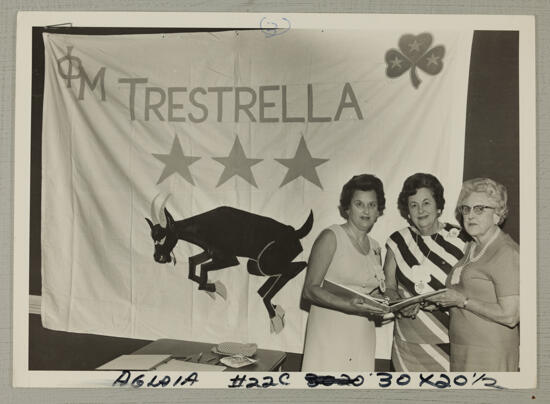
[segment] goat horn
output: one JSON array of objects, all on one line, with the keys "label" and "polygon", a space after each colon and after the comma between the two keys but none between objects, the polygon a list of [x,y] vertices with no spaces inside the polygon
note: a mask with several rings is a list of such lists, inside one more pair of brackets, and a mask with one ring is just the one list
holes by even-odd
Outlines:
[{"label": "goat horn", "polygon": [[[159,210],[159,217],[165,217],[163,212],[166,204],[171,195],[172,194],[168,194],[162,203]],[[166,227],[166,222],[165,225]],[[160,221],[159,222],[160,224]]]},{"label": "goat horn", "polygon": [[151,219],[154,224],[158,224],[159,222],[158,216],[157,215],[155,211],[155,202],[157,199],[161,194],[162,193],[158,193],[154,198],[152,201],[151,206]]}]

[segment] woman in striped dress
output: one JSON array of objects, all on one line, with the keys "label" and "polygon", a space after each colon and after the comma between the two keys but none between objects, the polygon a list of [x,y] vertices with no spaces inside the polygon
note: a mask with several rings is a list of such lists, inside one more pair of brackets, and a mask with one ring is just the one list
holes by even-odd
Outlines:
[{"label": "woman in striped dress", "polygon": [[[409,226],[395,232],[390,236],[386,243],[387,251],[384,266],[386,281],[386,295],[392,299],[412,296],[444,288],[446,277],[456,262],[461,259],[468,236],[460,231],[458,227],[438,221],[445,204],[443,193],[443,187],[437,178],[430,174],[418,173],[406,178],[398,199],[398,206],[401,216],[408,221]],[[406,308],[396,315],[392,353],[392,364],[395,371],[449,371],[449,312],[434,309],[434,305],[426,306],[421,310],[418,304]]]}]

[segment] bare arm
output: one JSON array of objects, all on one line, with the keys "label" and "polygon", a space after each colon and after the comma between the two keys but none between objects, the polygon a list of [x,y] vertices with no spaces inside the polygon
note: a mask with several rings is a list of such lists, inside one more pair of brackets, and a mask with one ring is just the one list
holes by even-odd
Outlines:
[{"label": "bare arm", "polygon": [[451,307],[455,306],[479,315],[487,319],[512,328],[516,326],[519,322],[519,295],[501,297],[497,297],[497,303],[488,303],[475,299],[468,299],[466,307],[463,307],[467,297],[454,289],[450,289],[439,295],[433,296],[427,300],[437,303],[444,307]]},{"label": "bare arm", "polygon": [[397,266],[394,255],[391,249],[387,248],[383,269],[385,274],[386,290],[385,295],[391,299],[400,299],[401,297],[398,291],[396,276],[396,270]]},{"label": "bare arm", "polygon": [[367,314],[382,314],[386,312],[374,307],[370,306],[366,301],[360,298],[348,299],[335,295],[322,288],[321,286],[333,257],[336,250],[336,238],[333,232],[329,230],[324,230],[318,237],[313,245],[308,264],[303,292],[303,298],[316,305],[350,314],[366,315]]},{"label": "bare arm", "polygon": [[[392,300],[400,299],[404,296],[401,296],[398,290],[397,284],[396,273],[397,266],[394,254],[390,248],[387,248],[387,250],[383,269],[385,274],[386,282],[386,291],[385,295]],[[395,314],[398,316],[401,315],[408,317],[415,317],[419,310],[420,306],[418,303],[413,305],[407,306]]]},{"label": "bare arm", "polygon": [[487,272],[492,281],[497,299],[497,303],[488,303],[478,299],[473,298],[469,298],[465,306],[468,290],[464,291],[465,295],[452,288],[441,295],[435,296],[430,300],[440,304],[446,307],[456,306],[469,311],[487,319],[512,328],[516,326],[519,322],[519,255],[516,249],[507,249],[502,251],[494,258],[495,260],[491,265],[487,264]]}]

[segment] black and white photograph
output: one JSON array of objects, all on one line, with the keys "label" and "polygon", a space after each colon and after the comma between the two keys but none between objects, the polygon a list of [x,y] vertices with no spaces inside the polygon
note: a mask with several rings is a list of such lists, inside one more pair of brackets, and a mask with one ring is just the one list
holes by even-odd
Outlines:
[{"label": "black and white photograph", "polygon": [[492,389],[536,387],[537,374],[536,313],[535,20],[529,16],[200,13],[24,12],[18,14],[14,210],[14,387],[94,387],[229,388],[254,383],[293,388],[433,388]]}]

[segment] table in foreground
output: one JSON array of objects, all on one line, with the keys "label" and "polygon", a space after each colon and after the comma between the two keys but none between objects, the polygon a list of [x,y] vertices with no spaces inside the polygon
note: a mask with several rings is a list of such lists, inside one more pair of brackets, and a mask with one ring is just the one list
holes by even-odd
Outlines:
[{"label": "table in foreground", "polygon": [[[132,353],[133,354],[169,354],[179,357],[185,357],[198,354],[203,353],[200,359],[200,363],[214,363],[217,361],[213,358],[219,359],[223,356],[212,352],[212,348],[218,344],[188,341],[172,339],[160,339],[147,345]],[[262,349],[258,349],[253,357],[258,362],[238,369],[227,368],[226,371],[279,371],[286,357],[286,353],[282,351]]]}]

